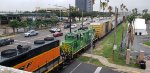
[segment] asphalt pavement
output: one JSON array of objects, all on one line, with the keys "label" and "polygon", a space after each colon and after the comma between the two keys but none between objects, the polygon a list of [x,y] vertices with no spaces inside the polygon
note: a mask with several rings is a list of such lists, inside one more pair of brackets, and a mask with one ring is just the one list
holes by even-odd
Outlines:
[{"label": "asphalt pavement", "polygon": [[[28,37],[24,37],[24,33],[16,34],[15,37],[11,37],[14,39],[14,43],[13,44],[0,47],[0,52],[7,49],[13,49],[17,47],[17,45],[30,45],[30,46],[34,45],[34,41],[37,40],[44,40],[45,37],[49,36],[53,36],[53,33],[49,32],[50,27],[49,29],[39,30],[38,32],[40,33],[36,36]],[[70,32],[70,31],[69,27],[68,29],[64,29],[64,27],[63,26],[61,26],[57,28],[60,28],[63,33],[63,36],[58,37],[54,38],[57,39],[61,41],[63,41],[65,36],[65,34]],[[79,25],[75,28],[71,30],[74,31],[78,29],[78,28],[82,26],[78,24],[82,24],[80,23],[76,23]]]},{"label": "asphalt pavement", "polygon": [[[132,49],[133,47],[134,51],[133,50],[132,55],[136,57],[137,54],[138,56],[140,51],[144,51],[144,55],[146,56],[150,55],[150,47],[144,45],[143,43],[149,41],[150,41],[150,36],[148,35],[144,36],[139,36],[135,35],[134,37],[134,41],[133,46],[130,45]],[[147,24],[147,30],[148,34],[150,34],[150,28],[149,30],[150,24]]]},{"label": "asphalt pavement", "polygon": [[122,73],[120,72],[114,71],[113,69],[105,67],[98,67],[94,65],[81,62],[77,60],[74,61],[74,62],[70,64],[67,68],[66,68],[60,73]]}]

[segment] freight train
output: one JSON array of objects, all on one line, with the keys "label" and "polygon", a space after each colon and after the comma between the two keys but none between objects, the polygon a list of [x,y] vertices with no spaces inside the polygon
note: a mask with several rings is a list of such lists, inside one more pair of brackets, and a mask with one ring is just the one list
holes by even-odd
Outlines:
[{"label": "freight train", "polygon": [[[63,66],[71,61],[72,60],[90,47],[91,47],[91,42],[94,42],[99,40],[106,36],[106,35],[114,29],[115,25],[115,21],[113,20],[104,20],[100,22],[96,22],[96,21],[90,24],[90,28],[77,30],[71,33],[67,33],[65,36],[65,40],[60,43],[60,41],[56,39],[50,39],[45,41],[43,40],[39,40],[37,44],[33,45],[31,46],[33,47],[25,46],[18,46],[17,49],[11,49],[5,50],[1,52],[0,61],[0,65],[4,66],[11,67],[31,72],[40,73],[56,73],[55,71],[61,70]],[[116,24],[119,24],[124,20],[121,18],[122,17],[118,18],[118,23]],[[94,36],[94,41],[91,40],[93,34]]]}]

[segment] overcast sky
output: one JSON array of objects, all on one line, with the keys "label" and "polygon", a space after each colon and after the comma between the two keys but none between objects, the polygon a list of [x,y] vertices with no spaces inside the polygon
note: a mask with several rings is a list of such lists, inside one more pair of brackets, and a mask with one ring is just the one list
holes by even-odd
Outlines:
[{"label": "overcast sky", "polygon": [[[69,5],[70,4],[74,6],[75,6],[75,0],[0,0],[0,11],[17,11],[15,10],[22,11],[31,11],[35,10],[35,7],[47,8],[48,7],[54,7],[54,5],[58,4],[56,5],[61,6],[68,7]],[[113,7],[118,6],[116,7],[120,7],[121,3],[124,3],[128,8],[130,10],[134,8],[138,8],[139,11],[142,11],[144,9],[149,9],[150,12],[150,0],[110,0],[109,5],[111,5]],[[94,11],[98,11],[99,9],[99,0],[95,0],[94,9]],[[106,0],[101,0],[104,1]]]}]

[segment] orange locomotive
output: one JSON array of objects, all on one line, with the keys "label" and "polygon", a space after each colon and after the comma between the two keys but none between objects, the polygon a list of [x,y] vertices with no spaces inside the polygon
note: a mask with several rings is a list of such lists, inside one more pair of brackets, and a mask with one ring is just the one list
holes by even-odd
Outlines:
[{"label": "orange locomotive", "polygon": [[23,70],[31,72],[45,72],[53,70],[53,68],[57,67],[58,64],[59,66],[62,62],[61,56],[60,56],[61,54],[60,53],[59,40],[55,40],[53,41],[49,41],[44,44],[38,45],[31,49],[23,53],[17,55],[13,57],[8,58],[4,58],[6,57],[1,58],[0,62],[0,66],[1,65],[9,67],[12,67]]}]

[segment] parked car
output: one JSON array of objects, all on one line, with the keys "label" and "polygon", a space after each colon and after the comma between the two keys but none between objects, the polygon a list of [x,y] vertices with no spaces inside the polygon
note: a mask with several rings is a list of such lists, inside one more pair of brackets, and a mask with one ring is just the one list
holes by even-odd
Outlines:
[{"label": "parked car", "polygon": [[4,38],[6,39],[0,39],[0,47],[3,46],[11,44],[14,42],[14,39],[8,38]]},{"label": "parked car", "polygon": [[25,37],[35,36],[38,35],[38,31],[32,30],[29,31],[25,33],[24,32]]},{"label": "parked car", "polygon": [[55,37],[63,36],[63,33],[61,32],[56,32],[52,35]]},{"label": "parked car", "polygon": [[60,32],[61,32],[61,29],[59,28],[52,28],[49,30],[51,33]]},{"label": "parked car", "polygon": [[90,21],[88,21],[87,24],[88,26],[90,23]]},{"label": "parked car", "polygon": [[81,27],[77,30],[84,30],[89,28],[85,26],[84,26],[82,27]]},{"label": "parked car", "polygon": [[72,24],[71,27],[72,29],[77,27],[77,24]]},{"label": "parked car", "polygon": [[64,29],[70,28],[70,24],[66,24],[65,26],[64,24]]},{"label": "parked car", "polygon": [[54,40],[54,37],[52,36],[47,36],[49,37],[45,37],[44,40],[46,41],[50,41]]}]

